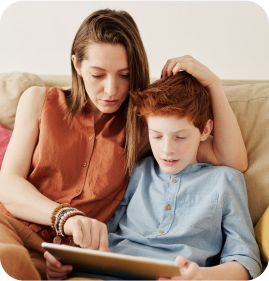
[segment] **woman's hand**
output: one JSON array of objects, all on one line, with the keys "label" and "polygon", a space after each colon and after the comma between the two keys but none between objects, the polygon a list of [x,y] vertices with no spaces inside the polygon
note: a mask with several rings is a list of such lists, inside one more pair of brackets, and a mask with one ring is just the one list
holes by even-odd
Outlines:
[{"label": "woman's hand", "polygon": [[162,70],[162,76],[165,77],[175,74],[181,70],[186,71],[199,81],[207,90],[210,95],[212,107],[214,123],[214,137],[210,137],[205,141],[201,142],[198,150],[197,159],[199,163],[209,163],[215,165],[223,165],[228,166],[243,172],[246,170],[248,165],[247,154],[243,138],[237,121],[225,94],[220,78],[205,66],[187,54],[186,56],[170,59],[167,62]]},{"label": "woman's hand", "polygon": [[[108,244],[107,228],[105,224],[97,220],[82,216],[78,215],[68,219],[64,225],[64,233],[69,236],[73,236],[73,240],[75,244],[83,248],[92,249],[98,249],[101,251],[109,251]],[[48,280],[61,280],[66,279],[68,273],[72,272],[72,265],[63,265],[53,256],[49,252],[45,252],[44,256],[46,260],[47,272],[47,276]]]},{"label": "woman's hand", "polygon": [[[200,267],[195,262],[191,262],[186,259],[185,257],[181,256],[177,256],[176,260],[174,261],[179,265],[181,273],[181,275],[172,277],[171,280],[203,280],[203,278]],[[167,278],[164,278],[162,277],[157,280],[167,280]]]},{"label": "woman's hand", "polygon": [[64,225],[64,233],[69,236],[73,236],[73,240],[75,244],[83,248],[91,249],[95,250],[96,249],[107,252],[109,250],[108,243],[107,228],[105,224],[97,220],[82,216],[78,215],[68,219]]},{"label": "woman's hand", "polygon": [[197,79],[204,87],[209,87],[216,83],[217,83],[221,84],[220,80],[212,71],[202,64],[189,55],[185,55],[187,56],[178,57],[178,58],[169,59],[162,70],[162,77],[165,77],[173,75],[177,73],[181,70],[183,70],[187,72]]},{"label": "woman's hand", "polygon": [[48,252],[46,251],[44,254],[44,256],[46,260],[46,265],[47,269],[46,271],[47,279],[50,280],[63,280],[67,278],[67,274],[71,273],[73,269],[71,265],[63,265],[53,256]]}]

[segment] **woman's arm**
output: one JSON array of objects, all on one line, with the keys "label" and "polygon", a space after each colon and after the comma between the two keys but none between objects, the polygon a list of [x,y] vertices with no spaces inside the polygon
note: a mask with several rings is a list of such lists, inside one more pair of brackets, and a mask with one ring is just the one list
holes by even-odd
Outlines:
[{"label": "woman's arm", "polygon": [[[34,149],[36,145],[39,133],[39,117],[45,96],[45,88],[39,87],[32,87],[25,91],[21,98],[17,109],[15,125],[13,133],[5,155],[0,175],[0,195],[1,201],[10,213],[16,217],[27,221],[44,225],[50,225],[50,218],[53,211],[59,204],[42,195],[27,179],[32,159]],[[68,219],[64,225],[64,234],[73,236],[73,241],[81,247],[108,251],[107,229],[105,224],[93,219],[77,215]]]},{"label": "woman's arm", "polygon": [[[200,267],[195,263],[189,261],[182,256],[178,256],[175,261],[179,265],[181,272],[181,276],[175,276],[170,279],[175,280],[250,280],[250,276],[247,270],[244,266],[239,263],[235,261],[229,262],[219,265],[212,267]],[[166,280],[162,276],[159,280]]]},{"label": "woman's arm", "polygon": [[26,179],[28,175],[33,153],[38,137],[39,130],[38,125],[40,112],[45,96],[45,88],[39,87],[31,87],[23,93],[18,105],[14,129],[8,146],[5,155],[2,166],[0,177],[0,191],[1,203],[3,203],[10,213],[19,218],[25,220],[32,222],[46,225],[50,225],[50,214],[58,204],[50,200],[44,196],[29,182]]},{"label": "woman's arm", "polygon": [[225,165],[236,169],[242,172],[246,170],[248,165],[247,158],[247,153],[239,126],[237,121],[227,99],[222,86],[221,81],[218,77],[205,66],[190,56],[181,57],[168,60],[162,71],[162,77],[170,76],[181,70],[184,70],[194,76],[208,91],[211,97],[214,122],[214,137],[210,137],[199,146],[197,158],[199,162],[211,163],[215,165]]}]

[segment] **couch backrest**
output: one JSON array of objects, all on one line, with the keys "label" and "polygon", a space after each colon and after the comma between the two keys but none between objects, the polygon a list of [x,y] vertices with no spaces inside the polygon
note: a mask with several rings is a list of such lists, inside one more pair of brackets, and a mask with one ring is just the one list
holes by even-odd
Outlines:
[{"label": "couch backrest", "polygon": [[[269,205],[269,81],[235,80],[223,80],[224,90],[240,126],[247,150],[249,163],[248,169],[244,174],[247,187],[249,202],[249,208],[254,226]],[[13,129],[17,106],[20,96],[25,90],[31,86],[50,86],[67,87],[71,85],[71,76],[67,75],[38,75],[17,72],[15,73],[0,74],[0,123],[9,129]],[[151,82],[157,80],[152,77]]]}]

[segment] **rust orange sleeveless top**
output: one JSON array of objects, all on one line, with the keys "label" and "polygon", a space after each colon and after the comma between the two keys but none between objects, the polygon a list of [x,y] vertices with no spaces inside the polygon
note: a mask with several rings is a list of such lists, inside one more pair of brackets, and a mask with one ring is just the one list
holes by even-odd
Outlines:
[{"label": "rust orange sleeveless top", "polygon": [[[103,114],[94,125],[94,115],[88,103],[86,103],[84,112],[77,115],[74,119],[73,125],[71,129],[63,119],[67,107],[64,93],[59,89],[54,87],[52,88],[46,88],[46,93],[39,120],[39,138],[33,156],[28,179],[42,194],[54,201],[60,203],[66,202],[84,212],[87,216],[106,223],[116,210],[125,192],[128,182],[128,174],[124,174],[124,167],[126,156],[124,153],[123,134],[126,121],[125,114],[126,103],[123,104],[117,112],[109,114]],[[41,225],[24,222],[41,236],[45,241],[50,241],[50,236],[54,235],[50,227]],[[0,211],[13,217],[1,203]]]}]

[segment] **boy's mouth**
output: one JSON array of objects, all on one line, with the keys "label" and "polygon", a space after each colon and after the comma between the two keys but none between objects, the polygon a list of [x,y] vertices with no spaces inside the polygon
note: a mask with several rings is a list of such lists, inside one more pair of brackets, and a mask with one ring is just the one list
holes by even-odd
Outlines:
[{"label": "boy's mouth", "polygon": [[167,159],[161,159],[164,164],[170,166],[170,165],[174,165],[180,160]]}]

